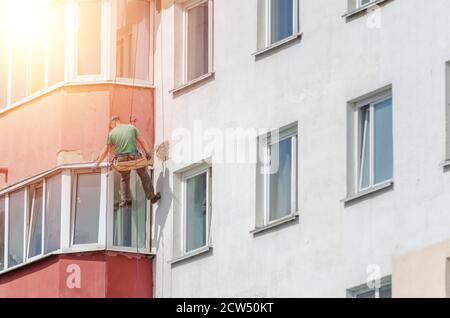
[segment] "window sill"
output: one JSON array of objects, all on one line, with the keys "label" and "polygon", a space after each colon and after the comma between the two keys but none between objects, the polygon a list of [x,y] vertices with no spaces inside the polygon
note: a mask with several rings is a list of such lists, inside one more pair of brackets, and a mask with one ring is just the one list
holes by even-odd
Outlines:
[{"label": "window sill", "polygon": [[275,43],[252,54],[253,56],[257,57],[276,49],[289,43],[298,39],[302,37],[303,32],[300,32],[293,35]]},{"label": "window sill", "polygon": [[178,264],[192,258],[209,253],[213,249],[212,245],[208,245],[208,246],[203,247],[194,251],[188,253],[184,255],[169,261],[169,264],[173,265]]},{"label": "window sill", "polygon": [[299,213],[294,213],[296,214],[290,215],[288,216],[269,224],[262,227],[257,227],[249,232],[254,235],[255,235],[269,230],[283,225],[287,223],[293,222],[299,218]]},{"label": "window sill", "polygon": [[346,13],[341,16],[344,18],[349,18],[361,13],[361,12],[366,11],[371,8],[389,0],[378,0],[360,7]]},{"label": "window sill", "polygon": [[446,159],[441,165],[441,167],[446,168],[450,167],[450,159]]},{"label": "window sill", "polygon": [[372,194],[385,189],[393,187],[394,183],[394,181],[388,181],[361,192],[355,195],[351,196],[348,197],[342,200],[340,201],[344,203],[349,203],[351,202]]},{"label": "window sill", "polygon": [[199,83],[211,78],[215,75],[215,72],[210,72],[196,79],[189,81],[189,82],[178,87],[173,89],[174,90],[169,91],[169,93],[174,94],[178,93],[191,87]]}]

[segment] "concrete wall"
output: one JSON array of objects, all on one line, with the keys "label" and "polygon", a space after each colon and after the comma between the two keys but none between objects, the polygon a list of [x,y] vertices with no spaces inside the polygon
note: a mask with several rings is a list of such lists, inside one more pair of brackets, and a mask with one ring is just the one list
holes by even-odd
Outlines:
[{"label": "concrete wall", "polygon": [[[346,297],[346,289],[366,283],[368,265],[378,264],[382,276],[393,274],[392,261],[394,257],[450,238],[450,176],[440,165],[445,158],[445,62],[450,59],[450,38],[449,1],[393,0],[381,8],[381,28],[367,28],[367,14],[347,22],[341,15],[347,11],[347,0],[310,0],[300,1],[302,39],[255,60],[257,40],[257,0],[215,0],[214,29],[214,78],[176,96],[169,93],[175,84],[174,19],[173,1],[165,0],[158,4],[159,13],[156,23],[156,144],[169,139],[176,128],[186,128],[193,132],[194,120],[201,120],[204,128],[249,127],[277,128],[298,120],[299,132],[299,221],[257,237],[248,233],[255,227],[255,164],[213,164],[212,253],[175,266],[168,263],[173,257],[173,205],[179,204],[180,196],[173,189],[173,172],[183,167],[171,161],[156,164],[157,189],[163,193],[162,201],[156,210],[154,239],[158,250],[155,266],[155,295],[160,297],[175,296],[245,296]],[[341,201],[347,194],[346,150],[347,140],[347,101],[392,84],[393,96],[394,164],[394,188],[360,200],[346,206]]]}]

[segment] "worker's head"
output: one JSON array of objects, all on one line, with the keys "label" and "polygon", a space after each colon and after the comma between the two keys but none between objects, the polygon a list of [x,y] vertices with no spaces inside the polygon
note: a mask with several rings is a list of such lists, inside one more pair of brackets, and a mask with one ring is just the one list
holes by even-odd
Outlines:
[{"label": "worker's head", "polygon": [[112,129],[116,127],[116,126],[120,124],[120,120],[119,116],[112,116],[110,120],[110,128]]}]

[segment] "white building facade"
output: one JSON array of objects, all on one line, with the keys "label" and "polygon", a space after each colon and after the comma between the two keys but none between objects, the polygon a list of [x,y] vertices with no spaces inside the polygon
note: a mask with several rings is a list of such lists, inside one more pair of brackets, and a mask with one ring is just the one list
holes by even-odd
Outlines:
[{"label": "white building facade", "polygon": [[156,186],[163,196],[154,213],[153,245],[156,249],[155,268],[155,297],[357,297],[450,296],[447,278],[450,253],[450,178],[445,164],[450,157],[449,101],[450,38],[449,1],[391,0],[203,0],[163,1],[156,5],[155,30],[155,144],[169,141],[170,153],[167,162],[156,161],[154,174]]}]

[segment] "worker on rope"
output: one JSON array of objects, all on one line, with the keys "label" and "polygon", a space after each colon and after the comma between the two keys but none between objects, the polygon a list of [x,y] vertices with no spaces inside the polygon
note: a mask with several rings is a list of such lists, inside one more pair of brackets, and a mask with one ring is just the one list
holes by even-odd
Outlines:
[{"label": "worker on rope", "polygon": [[[150,148],[135,126],[130,124],[121,124],[119,116],[113,116],[110,121],[110,131],[107,138],[107,142],[96,161],[95,168],[97,168],[107,155],[114,148],[116,155],[114,160],[120,164],[120,162],[127,162],[140,159],[142,158],[142,154],[138,152],[136,144],[139,143],[142,147],[148,159],[150,159]],[[146,197],[153,204],[159,201],[161,197],[160,193],[155,194],[151,178],[146,169],[146,166],[135,169],[141,180]],[[131,171],[119,171],[121,177],[120,180],[120,200],[119,207],[131,207],[130,175]]]}]

